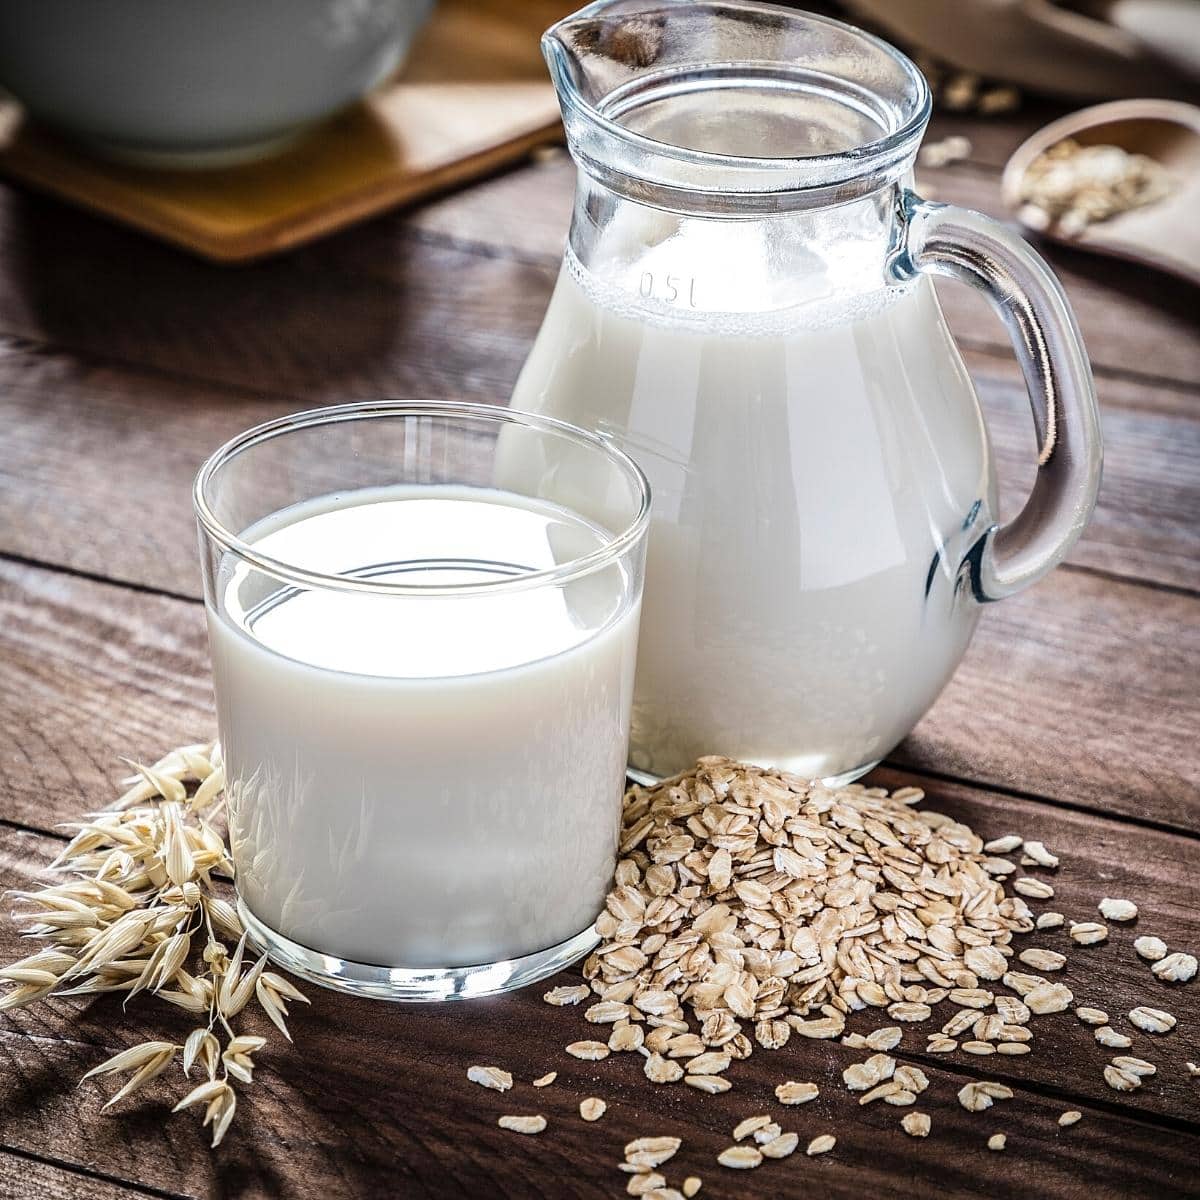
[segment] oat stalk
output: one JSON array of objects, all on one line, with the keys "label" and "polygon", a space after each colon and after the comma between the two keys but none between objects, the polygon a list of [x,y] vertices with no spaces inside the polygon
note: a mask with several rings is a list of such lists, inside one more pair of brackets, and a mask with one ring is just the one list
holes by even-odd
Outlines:
[{"label": "oat stalk", "polygon": [[10,892],[21,936],[43,943],[40,950],[0,970],[0,981],[15,985],[0,997],[0,1012],[49,997],[121,993],[126,1006],[138,994],[151,995],[195,1015],[198,1023],[183,1044],[153,1039],[122,1050],[83,1076],[129,1075],[104,1106],[105,1110],[136,1092],[179,1059],[186,1080],[197,1066],[206,1078],[183,1096],[172,1112],[203,1104],[205,1126],[212,1125],[212,1146],[221,1144],[238,1107],[235,1085],[252,1083],[255,1055],[268,1039],[237,1033],[232,1023],[253,1000],[289,1042],[288,1002],[308,999],[284,977],[266,969],[266,955],[248,963],[246,935],[234,908],[216,892],[216,881],[232,879],[232,863],[226,839],[214,826],[223,814],[224,771],[218,743],[179,747],[150,766],[134,763],[123,794],[109,808],[68,826],[72,839],[50,867],[56,881],[38,890]]}]

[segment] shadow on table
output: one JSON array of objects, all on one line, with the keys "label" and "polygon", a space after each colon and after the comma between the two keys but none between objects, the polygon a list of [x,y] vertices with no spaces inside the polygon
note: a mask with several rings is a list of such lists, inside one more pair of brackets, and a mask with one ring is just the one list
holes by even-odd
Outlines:
[{"label": "shadow on table", "polygon": [[413,352],[411,330],[423,327],[430,283],[428,270],[419,274],[408,261],[402,239],[395,236],[393,215],[283,257],[239,268],[215,266],[45,197],[10,192],[3,200],[5,245],[0,245],[0,328],[71,350],[219,384],[257,394],[289,395],[313,403],[391,392],[405,358]]}]

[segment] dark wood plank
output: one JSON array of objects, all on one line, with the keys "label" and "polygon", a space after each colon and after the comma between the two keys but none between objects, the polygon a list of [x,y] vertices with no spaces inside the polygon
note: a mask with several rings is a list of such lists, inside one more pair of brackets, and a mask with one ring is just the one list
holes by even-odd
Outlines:
[{"label": "dark wood plank", "polygon": [[132,1200],[150,1195],[163,1196],[163,1192],[146,1190],[135,1184],[94,1177],[88,1168],[69,1169],[30,1155],[15,1153],[0,1145],[0,1194],[10,1200]]},{"label": "dark wood plank", "polygon": [[543,313],[553,274],[551,269],[398,236],[399,217],[382,218],[388,232],[382,237],[353,230],[283,258],[237,270],[215,267],[53,202],[0,189],[0,332],[262,394],[289,397],[301,407],[381,395],[463,398],[495,395],[509,389]]},{"label": "dark wood plank", "polygon": [[122,771],[117,755],[145,758],[163,744],[181,745],[212,735],[215,727],[203,610],[198,603],[173,600],[0,562],[0,747],[0,816],[41,829],[52,829],[65,812],[78,813],[80,796],[104,796]]},{"label": "dark wood plank", "polygon": [[[730,1070],[735,1089],[718,1098],[647,1084],[635,1054],[588,1065],[565,1057],[560,1048],[587,1029],[578,1011],[547,1009],[536,986],[514,996],[466,1005],[395,1007],[312,990],[314,1003],[293,1020],[296,1048],[266,1051],[225,1148],[211,1155],[195,1118],[166,1118],[165,1107],[185,1086],[176,1076],[165,1076],[117,1116],[98,1113],[108,1088],[74,1082],[87,1068],[135,1037],[186,1035],[187,1022],[166,1006],[137,1004],[123,1015],[112,1001],[46,1003],[0,1016],[0,1062],[13,1084],[0,1100],[7,1142],[24,1150],[53,1128],[56,1155],[83,1162],[119,1162],[127,1175],[170,1191],[210,1196],[229,1192],[314,1197],[394,1193],[417,1197],[481,1194],[503,1197],[612,1196],[625,1182],[615,1169],[626,1140],[651,1132],[679,1135],[686,1144],[669,1168],[669,1179],[700,1173],[708,1196],[753,1197],[818,1187],[822,1196],[899,1195],[1026,1196],[1033,1177],[1042,1196],[1186,1195],[1200,1139],[1196,1091],[1183,1074],[1184,1033],[1138,1048],[1161,1068],[1140,1092],[1116,1102],[1097,1076],[1105,1059],[1086,1028],[1066,1014],[1037,1020],[1035,1045],[1045,1049],[1001,1070],[914,1054],[932,1080],[918,1107],[932,1116],[934,1131],[926,1143],[914,1143],[899,1128],[900,1113],[886,1105],[859,1108],[837,1078],[841,1068],[863,1055],[834,1044],[794,1041],[780,1053],[759,1052]],[[1060,829],[1076,857],[1063,867],[1064,897],[1095,890],[1093,872],[1115,864],[1123,886],[1158,888],[1154,928],[1167,937],[1196,928],[1181,870],[1148,877],[1118,857],[1116,846],[1092,863],[1091,847],[1138,834],[1111,824],[1077,817]],[[828,1158],[810,1163],[802,1156],[738,1177],[713,1162],[738,1119],[767,1110],[806,1138],[836,1130],[839,1146]],[[0,829],[0,885],[24,888],[61,842]],[[992,832],[1020,825],[1044,832],[1036,806],[960,794],[948,806]],[[962,1111],[954,1095],[969,1077],[1011,1078],[1018,1096],[982,1116]],[[1131,990],[1125,977],[1150,974],[1124,945],[1079,953],[1117,961],[1100,975],[1106,1003]],[[513,1069],[518,1085],[503,1097],[468,1084],[464,1071],[471,1062],[492,1062]],[[818,1102],[786,1110],[772,1100],[773,1085],[786,1078],[814,1079],[823,1090]],[[496,1116],[510,1111],[542,1111],[551,1128],[535,1140],[498,1131]],[[600,1095],[611,1107],[600,1124],[585,1126],[576,1111],[586,1095]],[[1157,833],[1149,847],[1162,862],[1196,847]],[[1082,1124],[1065,1133],[1056,1116],[1071,1106],[1086,1112]],[[1011,1139],[1004,1157],[987,1152],[983,1142],[1000,1129]],[[534,1091],[529,1081],[550,1068],[560,1072],[554,1086]],[[19,951],[7,921],[0,928],[0,955]],[[1175,992],[1173,1006],[1192,1012],[1195,992]],[[865,1014],[854,1022],[866,1030],[882,1022]],[[924,1039],[912,1031],[905,1040],[918,1048]],[[1137,981],[1131,991],[1157,1000]]]},{"label": "dark wood plank", "polygon": [[1192,663],[1200,653],[1200,602],[1195,597],[1166,593],[1072,571],[1059,571],[1021,595],[987,608],[966,658],[936,704],[892,757],[897,763],[1144,819],[1194,832],[1200,801],[1200,765],[1194,752],[1200,696]]},{"label": "dark wood plank", "polygon": [[[1200,591],[1200,529],[1195,518],[1200,511],[1200,404],[1197,397],[1119,378],[1102,378],[1099,383],[1105,458],[1102,484],[1096,510],[1068,562],[1128,578]],[[970,351],[964,355],[985,411],[1001,487],[1001,518],[1010,519],[1027,497],[1035,476],[1035,441],[1027,397],[1015,363],[1006,355],[994,358]]]}]

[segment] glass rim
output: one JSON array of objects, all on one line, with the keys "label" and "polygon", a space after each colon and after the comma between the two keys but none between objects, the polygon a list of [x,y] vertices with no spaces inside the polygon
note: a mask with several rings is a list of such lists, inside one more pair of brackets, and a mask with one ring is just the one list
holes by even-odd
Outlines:
[{"label": "glass rim", "polygon": [[[453,401],[412,401],[389,399],[351,403],[306,410],[260,423],[229,439],[208,457],[197,472],[192,489],[193,509],[202,531],[225,550],[277,579],[310,590],[332,590],[362,594],[418,597],[475,596],[561,585],[594,572],[618,560],[644,537],[650,521],[651,487],[641,467],[607,438],[558,419],[489,404]],[[462,584],[418,584],[356,578],[308,569],[262,553],[216,517],[205,491],[219,471],[236,456],[281,434],[322,425],[374,418],[419,417],[463,417],[496,426],[511,425],[554,435],[601,453],[631,480],[638,507],[634,517],[599,548],[560,564],[507,577]]]},{"label": "glass rim", "polygon": [[[932,113],[932,98],[926,78],[910,57],[886,40],[847,21],[806,11],[782,8],[778,3],[763,3],[758,0],[733,0],[732,6],[742,11],[756,11],[799,24],[822,26],[850,34],[888,57],[916,91],[912,100],[900,112],[897,126],[879,137],[837,152],[813,155],[767,157],[718,153],[687,148],[663,142],[633,130],[603,112],[581,94],[572,77],[568,55],[561,41],[562,32],[579,21],[603,17],[612,11],[615,0],[595,0],[551,26],[542,36],[542,49],[560,97],[574,111],[613,140],[642,153],[656,155],[692,166],[762,172],[765,178],[777,177],[780,187],[747,187],[746,193],[779,191],[794,192],[817,190],[866,175],[876,166],[904,158],[918,144]],[[814,175],[826,175],[820,182],[797,184],[784,176],[799,167]],[[680,6],[680,0],[658,0],[657,7],[650,5],[640,15],[667,13]],[[688,7],[729,8],[729,0],[686,0]]]}]

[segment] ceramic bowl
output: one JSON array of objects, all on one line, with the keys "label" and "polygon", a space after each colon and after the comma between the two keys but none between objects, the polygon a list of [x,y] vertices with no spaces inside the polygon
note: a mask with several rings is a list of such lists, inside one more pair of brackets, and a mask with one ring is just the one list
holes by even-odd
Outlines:
[{"label": "ceramic bowl", "polygon": [[18,98],[31,115],[111,156],[154,165],[221,165],[261,157],[284,145],[307,127],[358,99],[397,67],[434,0],[2,0],[0,7],[0,84]]}]

